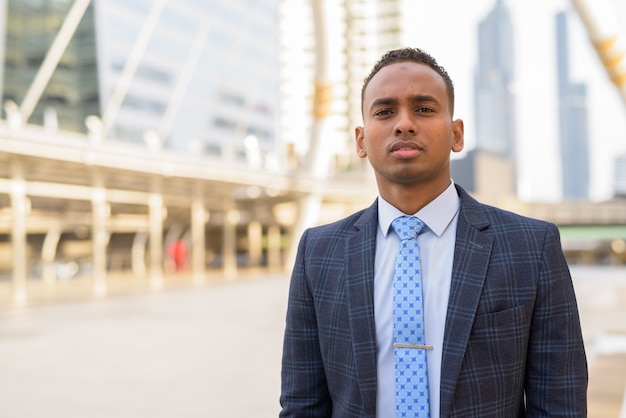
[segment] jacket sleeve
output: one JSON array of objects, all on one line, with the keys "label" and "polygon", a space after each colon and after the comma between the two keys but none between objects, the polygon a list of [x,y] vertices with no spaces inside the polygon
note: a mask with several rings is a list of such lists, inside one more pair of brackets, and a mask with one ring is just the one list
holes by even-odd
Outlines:
[{"label": "jacket sleeve", "polygon": [[586,391],[588,378],[586,357],[584,349],[577,304],[570,274],[561,247],[558,230],[555,225],[549,224],[545,238],[541,271],[539,276],[538,291],[531,326],[525,383],[526,405],[526,417],[587,417]]},{"label": "jacket sleeve", "polygon": [[332,408],[320,349],[319,338],[314,300],[306,273],[306,248],[307,230],[301,238],[291,279],[284,337],[281,379],[282,380],[280,401],[282,409],[279,417],[330,417]]}]

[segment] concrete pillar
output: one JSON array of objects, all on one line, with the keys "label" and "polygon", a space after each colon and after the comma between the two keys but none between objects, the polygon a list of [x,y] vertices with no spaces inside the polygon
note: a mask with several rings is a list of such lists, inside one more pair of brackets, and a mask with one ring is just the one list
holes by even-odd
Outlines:
[{"label": "concrete pillar", "polygon": [[620,266],[624,264],[626,252],[626,240],[622,239],[614,239],[611,243],[611,261],[612,265],[616,266]]},{"label": "concrete pillar", "polygon": [[149,237],[149,233],[144,230],[140,230],[135,234],[131,250],[131,255],[132,271],[134,276],[142,278],[146,276],[146,266],[145,261],[146,245]]},{"label": "concrete pillar", "polygon": [[96,174],[92,194],[92,235],[94,292],[97,296],[101,296],[105,295],[107,290],[106,271],[106,249],[108,242],[107,223],[107,219],[109,215],[109,207],[106,201],[106,193],[101,174]]},{"label": "concrete pillar", "polygon": [[195,187],[191,210],[191,259],[192,279],[194,283],[199,284],[203,283],[205,279],[205,267],[206,263],[205,256],[205,225],[208,220],[207,212],[204,206],[203,197],[203,190],[201,184],[197,184]]},{"label": "concrete pillar", "polygon": [[223,271],[226,278],[234,278],[237,273],[237,262],[236,255],[237,257],[236,238],[236,229],[240,219],[240,214],[238,210],[234,208],[227,209],[223,225],[223,238],[222,249]]},{"label": "concrete pillar", "polygon": [[262,232],[262,226],[261,222],[254,220],[249,223],[248,228],[248,249],[249,263],[250,267],[257,267],[261,265],[262,253],[262,241],[263,237]]},{"label": "concrete pillar", "polygon": [[304,232],[308,227],[315,226],[318,222],[322,204],[321,197],[318,193],[312,193],[298,199],[297,204],[297,214],[295,223],[292,229],[290,240],[285,263],[289,268],[295,263],[296,254],[300,238]]},{"label": "concrete pillar", "polygon": [[61,228],[58,226],[54,226],[47,232],[43,242],[41,259],[43,267],[42,273],[44,282],[49,285],[55,284],[57,278],[55,266],[54,262],[56,257],[57,250],[61,235]]},{"label": "concrete pillar", "polygon": [[25,303],[27,299],[26,282],[27,284],[26,259],[27,248],[26,239],[26,217],[28,210],[28,200],[26,196],[26,183],[24,177],[23,166],[21,162],[16,160],[11,162],[11,174],[12,178],[11,189],[11,193],[12,225],[11,229],[12,261],[13,265],[12,272],[12,296],[14,304],[21,305]]},{"label": "concrete pillar", "polygon": [[[337,120],[333,120],[331,108],[335,99],[334,88],[340,78],[337,72],[341,65],[337,61],[337,57],[341,56],[337,50],[338,45],[335,41],[336,33],[329,28],[334,27],[328,23],[339,16],[340,3],[329,0],[310,1],[314,26],[313,34],[315,38],[315,62],[314,73],[315,83],[313,111],[306,168],[307,174],[321,183],[329,177],[329,173],[333,170],[332,163],[335,156],[330,152],[332,142],[336,140]],[[317,191],[313,191],[308,195],[298,200],[298,218],[292,230],[292,239],[287,252],[286,265],[293,265],[297,252],[298,240],[306,228],[315,225],[321,211],[321,196]]]},{"label": "concrete pillar", "polygon": [[271,225],[268,229],[268,267],[273,268],[279,268],[281,265],[281,231],[280,226],[276,225]]},{"label": "concrete pillar", "polygon": [[150,285],[153,290],[158,290],[162,288],[163,284],[163,223],[166,213],[163,204],[163,199],[160,190],[160,183],[154,182],[152,192],[149,199],[149,244],[150,248],[149,252],[150,278]]}]

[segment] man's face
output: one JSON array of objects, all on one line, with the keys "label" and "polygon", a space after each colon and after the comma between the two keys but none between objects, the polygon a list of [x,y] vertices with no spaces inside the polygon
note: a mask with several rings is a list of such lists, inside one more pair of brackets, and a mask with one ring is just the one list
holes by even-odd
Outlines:
[{"label": "man's face", "polygon": [[451,151],[458,152],[463,149],[463,122],[459,120],[453,121],[445,83],[441,76],[427,65],[410,62],[400,62],[383,67],[370,81],[364,92],[363,101],[363,116],[364,126],[356,128],[356,143],[358,155],[362,158],[367,157],[375,172],[378,185],[381,190],[394,185],[428,185],[445,188],[450,182],[449,160]]}]

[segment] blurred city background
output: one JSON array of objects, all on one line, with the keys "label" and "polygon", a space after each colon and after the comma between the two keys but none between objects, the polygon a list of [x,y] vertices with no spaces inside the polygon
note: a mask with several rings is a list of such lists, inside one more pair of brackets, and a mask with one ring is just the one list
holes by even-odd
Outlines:
[{"label": "blurred city background", "polygon": [[[120,342],[111,325],[126,327],[124,318],[135,319],[125,341],[144,335],[153,342],[169,329],[173,338],[185,340],[174,324],[202,336],[183,368],[193,368],[201,347],[232,342],[250,351],[244,331],[260,323],[252,333],[263,347],[247,402],[229,410],[238,395],[225,389],[235,366],[218,350],[197,368],[216,378],[201,386],[211,391],[211,406],[198,393],[183,395],[185,382],[174,384],[172,399],[198,402],[179,414],[159,406],[160,397],[110,408],[84,400],[74,411],[68,404],[58,416],[209,416],[274,416],[277,412],[277,384],[288,275],[299,236],[306,227],[334,220],[371,204],[377,193],[369,165],[354,153],[354,127],[361,124],[360,95],[362,81],[382,52],[402,46],[417,46],[434,55],[454,79],[457,99],[454,116],[466,122],[466,150],[452,159],[452,178],[481,201],[558,224],[577,291],[592,371],[590,417],[626,417],[623,401],[626,379],[626,4],[619,0],[471,1],[355,0],[0,0],[0,413],[8,417],[57,416],[44,412],[67,393],[42,384],[41,377],[77,367],[63,384],[74,391],[109,363],[71,354],[74,347],[98,351],[99,343],[87,344],[81,335],[110,336],[128,349],[115,351],[115,360],[150,359],[153,369],[147,374],[130,367],[102,385],[112,391],[115,377],[134,376],[145,386],[152,375],[175,373],[163,363],[187,355],[168,343],[150,351],[152,358]],[[237,335],[223,327],[234,304],[242,309]],[[140,327],[141,319],[156,312],[171,328]],[[39,329],[64,329],[65,345]],[[85,397],[99,400],[99,387]],[[248,304],[232,302],[244,293]],[[48,377],[42,380],[52,386],[60,382]],[[110,326],[93,332],[93,324]],[[94,321],[74,323],[83,316]]]}]

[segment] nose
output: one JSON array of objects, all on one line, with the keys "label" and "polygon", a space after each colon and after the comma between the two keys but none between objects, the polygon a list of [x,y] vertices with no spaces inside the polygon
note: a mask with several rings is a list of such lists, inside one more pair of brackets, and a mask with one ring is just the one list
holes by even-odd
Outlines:
[{"label": "nose", "polygon": [[396,135],[411,134],[411,135],[416,133],[416,128],[415,123],[412,116],[412,113],[408,111],[400,111],[394,128]]}]

